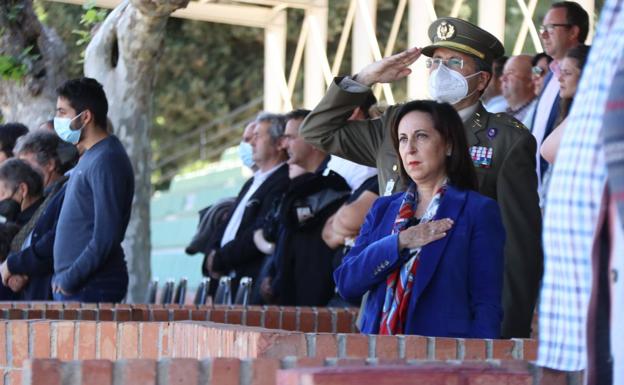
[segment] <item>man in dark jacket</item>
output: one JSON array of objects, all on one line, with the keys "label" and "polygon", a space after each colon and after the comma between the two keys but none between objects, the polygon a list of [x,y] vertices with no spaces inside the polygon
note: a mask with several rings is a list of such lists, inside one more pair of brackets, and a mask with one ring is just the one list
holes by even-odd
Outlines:
[{"label": "man in dark jacket", "polygon": [[247,276],[255,279],[261,267],[264,255],[256,246],[253,241],[253,234],[256,229],[260,228],[262,219],[270,210],[273,200],[284,192],[288,185],[288,167],[285,162],[286,156],[282,137],[284,133],[285,122],[283,116],[274,114],[265,113],[258,116],[251,143],[253,150],[253,159],[258,169],[252,178],[247,181],[239,193],[227,220],[224,228],[220,230],[220,243],[218,248],[206,254],[202,268],[203,274],[215,278],[228,274],[233,277],[233,287],[236,288],[240,277]]}]

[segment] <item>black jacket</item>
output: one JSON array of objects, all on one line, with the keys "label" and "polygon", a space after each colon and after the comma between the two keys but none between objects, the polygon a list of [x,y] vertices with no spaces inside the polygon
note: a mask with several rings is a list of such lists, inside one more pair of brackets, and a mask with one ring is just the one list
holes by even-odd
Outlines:
[{"label": "black jacket", "polygon": [[[288,175],[288,164],[283,164],[264,181],[248,201],[238,230],[235,238],[216,251],[213,263],[213,270],[222,273],[227,273],[234,270],[237,277],[247,276],[255,279],[260,269],[264,256],[262,252],[257,249],[253,240],[253,234],[255,230],[261,227],[263,218],[267,215],[275,198],[281,196],[288,187],[290,181]],[[244,184],[235,201],[227,220],[219,231],[219,239],[221,239],[226,226],[236,207],[252,184],[252,178]],[[202,273],[207,276],[204,259],[202,266]]]}]

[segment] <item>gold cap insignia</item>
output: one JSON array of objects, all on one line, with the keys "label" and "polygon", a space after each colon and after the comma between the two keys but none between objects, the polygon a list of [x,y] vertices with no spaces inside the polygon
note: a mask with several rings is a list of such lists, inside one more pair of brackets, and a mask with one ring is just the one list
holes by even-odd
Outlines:
[{"label": "gold cap insignia", "polygon": [[436,32],[438,39],[442,40],[446,40],[451,38],[454,37],[455,33],[455,27],[451,24],[446,21],[442,21],[438,26]]}]

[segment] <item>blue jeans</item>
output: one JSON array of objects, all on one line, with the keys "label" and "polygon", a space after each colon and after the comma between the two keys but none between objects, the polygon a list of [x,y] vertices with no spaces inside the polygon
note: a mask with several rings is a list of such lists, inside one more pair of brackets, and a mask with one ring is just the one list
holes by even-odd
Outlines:
[{"label": "blue jeans", "polygon": [[118,303],[122,301],[126,295],[128,286],[128,277],[125,273],[118,276],[110,277],[97,277],[88,281],[86,285],[79,289],[78,292],[67,295],[60,293],[53,293],[53,299],[56,301],[74,301],[92,303]]}]

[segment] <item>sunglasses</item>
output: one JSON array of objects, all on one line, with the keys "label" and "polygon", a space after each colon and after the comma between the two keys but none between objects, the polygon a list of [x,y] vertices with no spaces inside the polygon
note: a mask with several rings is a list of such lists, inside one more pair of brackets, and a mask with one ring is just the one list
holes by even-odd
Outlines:
[{"label": "sunglasses", "polygon": [[532,74],[540,77],[544,76],[546,71],[542,68],[538,66],[533,66],[531,70]]}]

